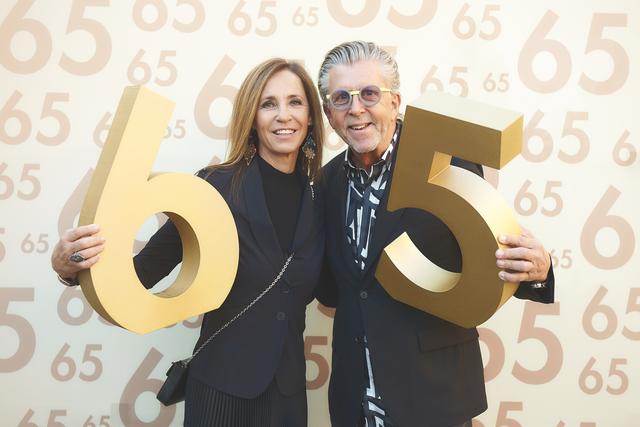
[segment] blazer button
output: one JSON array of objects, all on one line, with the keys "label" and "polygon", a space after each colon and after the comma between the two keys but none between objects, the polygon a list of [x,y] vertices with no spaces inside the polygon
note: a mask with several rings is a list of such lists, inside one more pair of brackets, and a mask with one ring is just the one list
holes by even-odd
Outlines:
[{"label": "blazer button", "polygon": [[354,340],[355,343],[360,343],[360,339],[357,337],[355,337]]},{"label": "blazer button", "polygon": [[363,300],[368,298],[368,294],[367,291],[361,291],[360,294],[360,298],[363,299]]},{"label": "blazer button", "polygon": [[287,315],[283,312],[278,312],[276,315],[276,319],[280,321],[285,320],[286,316]]}]

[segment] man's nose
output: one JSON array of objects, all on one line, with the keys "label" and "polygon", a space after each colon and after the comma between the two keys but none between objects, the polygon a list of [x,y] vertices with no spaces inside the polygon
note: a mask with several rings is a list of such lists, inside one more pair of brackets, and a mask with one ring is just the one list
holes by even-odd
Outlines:
[{"label": "man's nose", "polygon": [[359,94],[355,94],[357,95],[352,95],[351,103],[349,109],[349,113],[355,115],[359,114],[363,112],[365,108],[364,104],[361,102]]}]

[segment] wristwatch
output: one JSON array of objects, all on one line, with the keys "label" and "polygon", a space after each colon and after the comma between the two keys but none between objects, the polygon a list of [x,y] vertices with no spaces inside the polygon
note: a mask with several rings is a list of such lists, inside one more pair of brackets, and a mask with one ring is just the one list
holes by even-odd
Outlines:
[{"label": "wristwatch", "polygon": [[67,279],[63,278],[58,274],[57,273],[57,278],[59,282],[68,287],[74,287],[79,285],[79,281],[77,277],[74,279]]}]

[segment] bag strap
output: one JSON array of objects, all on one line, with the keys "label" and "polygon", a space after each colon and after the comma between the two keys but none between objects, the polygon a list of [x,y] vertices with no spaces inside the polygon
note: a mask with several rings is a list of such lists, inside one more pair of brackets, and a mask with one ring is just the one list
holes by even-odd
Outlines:
[{"label": "bag strap", "polygon": [[242,310],[238,313],[230,320],[222,326],[214,333],[194,352],[192,356],[184,360],[186,364],[190,363],[193,358],[214,338],[222,331],[234,322],[244,314],[248,310],[262,298],[269,290],[271,290],[280,279],[286,270],[288,266],[294,255],[293,252],[287,259],[284,264],[282,268],[278,274],[273,280],[269,286],[265,289],[252,301]]}]

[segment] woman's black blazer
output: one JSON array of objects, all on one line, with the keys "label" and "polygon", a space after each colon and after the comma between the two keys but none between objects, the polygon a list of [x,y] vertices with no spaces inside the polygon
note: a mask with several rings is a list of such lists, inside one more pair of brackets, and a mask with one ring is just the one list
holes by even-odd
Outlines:
[{"label": "woman's black blazer", "polygon": [[[303,338],[306,305],[311,301],[321,267],[324,245],[321,210],[310,185],[306,182],[300,207],[290,207],[299,210],[293,246],[294,257],[280,281],[256,304],[208,344],[191,363],[190,375],[220,391],[244,398],[253,398],[263,392],[274,378],[283,394],[290,395],[305,389],[305,364]],[[281,247],[270,218],[263,190],[262,180],[257,161],[253,161],[246,171],[239,188],[239,197],[234,199],[231,194],[232,169],[217,169],[205,179],[219,191],[230,207],[237,228],[239,240],[239,265],[232,289],[221,307],[205,314],[196,348],[210,336],[245,307],[270,284],[280,271],[288,255]],[[143,250],[135,257],[134,262],[139,277],[146,287],[151,287],[170,272],[182,259],[182,247],[177,229],[169,220],[150,240]]]}]

